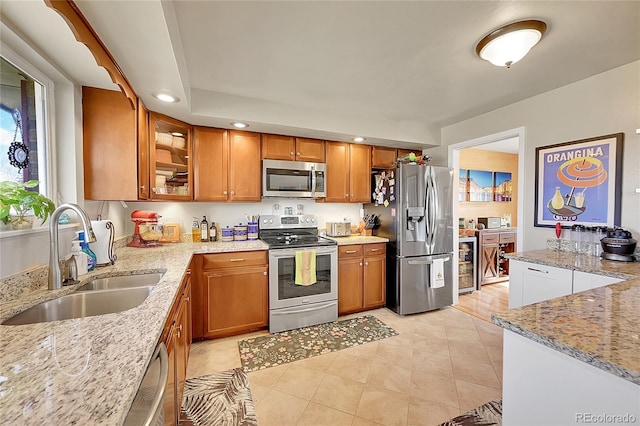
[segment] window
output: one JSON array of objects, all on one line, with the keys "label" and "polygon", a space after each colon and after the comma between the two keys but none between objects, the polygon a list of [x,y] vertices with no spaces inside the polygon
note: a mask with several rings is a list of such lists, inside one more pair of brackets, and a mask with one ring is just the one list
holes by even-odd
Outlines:
[{"label": "window", "polygon": [[25,182],[31,180],[38,180],[41,184],[35,189],[47,196],[48,192],[46,139],[44,106],[45,94],[45,86],[33,78],[26,72],[17,67],[2,56],[0,62],[0,181],[10,180],[16,182]]}]

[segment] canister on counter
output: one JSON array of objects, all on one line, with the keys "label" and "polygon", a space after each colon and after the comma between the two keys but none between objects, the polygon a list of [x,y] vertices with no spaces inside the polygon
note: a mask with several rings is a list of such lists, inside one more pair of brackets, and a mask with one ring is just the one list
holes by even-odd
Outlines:
[{"label": "canister on counter", "polygon": [[240,224],[233,227],[233,240],[236,241],[246,241],[247,239],[247,226],[245,225]]},{"label": "canister on counter", "polygon": [[221,236],[221,241],[224,242],[232,242],[234,238],[234,234],[233,229],[228,226],[221,230],[222,238]]},{"label": "canister on counter", "polygon": [[250,240],[257,240],[258,238],[258,223],[256,222],[248,222],[248,230],[247,239]]}]

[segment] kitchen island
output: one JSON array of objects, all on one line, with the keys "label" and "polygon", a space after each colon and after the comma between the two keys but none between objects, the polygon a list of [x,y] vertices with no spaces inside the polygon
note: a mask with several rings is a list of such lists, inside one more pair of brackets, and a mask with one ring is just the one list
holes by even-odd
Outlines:
[{"label": "kitchen island", "polygon": [[[591,274],[596,274],[623,279],[624,281],[528,305],[492,315],[492,322],[504,328],[503,395],[503,425],[562,425],[586,423],[613,424],[639,424],[640,418],[640,263],[606,261],[596,257],[549,250],[510,254],[511,259]],[[580,283],[574,281],[574,287],[580,288]]]},{"label": "kitchen island", "polygon": [[259,241],[225,243],[181,243],[146,249],[123,247],[116,250],[117,260],[114,265],[99,268],[82,277],[80,283],[57,290],[47,290],[46,267],[37,268],[4,280],[3,292],[9,293],[5,283],[10,282],[13,293],[33,285],[40,288],[15,296],[3,297],[0,307],[0,322],[34,305],[75,291],[79,286],[93,278],[154,272],[163,272],[162,278],[148,298],[138,307],[119,313],[61,321],[14,326],[0,325],[0,424],[23,425],[101,424],[120,425],[124,420],[162,333],[165,322],[178,295],[182,278],[194,254],[268,249],[267,245]]}]

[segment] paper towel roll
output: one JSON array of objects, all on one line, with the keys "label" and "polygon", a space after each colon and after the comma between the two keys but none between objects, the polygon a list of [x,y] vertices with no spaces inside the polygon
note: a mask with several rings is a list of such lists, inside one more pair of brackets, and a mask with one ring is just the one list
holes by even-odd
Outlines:
[{"label": "paper towel roll", "polygon": [[89,244],[91,249],[96,255],[98,265],[114,264],[116,257],[113,252],[114,228],[113,223],[109,220],[92,220],[91,224],[97,241]]}]

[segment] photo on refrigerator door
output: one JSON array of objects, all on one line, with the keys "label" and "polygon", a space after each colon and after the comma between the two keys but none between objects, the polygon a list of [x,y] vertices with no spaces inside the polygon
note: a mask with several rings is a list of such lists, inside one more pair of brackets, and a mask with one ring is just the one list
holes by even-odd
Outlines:
[{"label": "photo on refrigerator door", "polygon": [[620,215],[621,172],[623,132],[594,138],[536,148],[536,188],[535,196],[536,212],[534,225],[541,227],[552,227],[558,222],[567,227],[575,224],[609,226],[619,225]]}]

